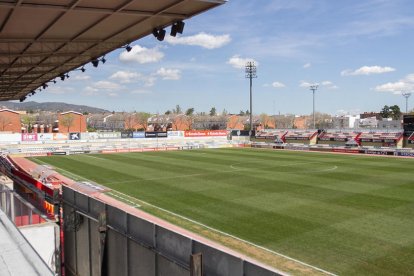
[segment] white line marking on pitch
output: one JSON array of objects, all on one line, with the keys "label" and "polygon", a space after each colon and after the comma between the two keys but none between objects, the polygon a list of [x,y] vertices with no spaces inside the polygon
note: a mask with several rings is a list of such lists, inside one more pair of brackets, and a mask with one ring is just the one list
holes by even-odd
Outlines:
[{"label": "white line marking on pitch", "polygon": [[312,268],[316,270],[332,276],[336,276],[338,275],[333,273],[311,265],[293,258],[278,252],[269,249],[240,238],[219,230],[211,227],[204,224],[191,219],[173,212],[149,203],[140,199],[137,199],[141,202],[147,205],[165,212],[173,215],[190,222],[201,226],[210,230],[232,238],[263,250],[282,257],[301,264],[308,267]]}]

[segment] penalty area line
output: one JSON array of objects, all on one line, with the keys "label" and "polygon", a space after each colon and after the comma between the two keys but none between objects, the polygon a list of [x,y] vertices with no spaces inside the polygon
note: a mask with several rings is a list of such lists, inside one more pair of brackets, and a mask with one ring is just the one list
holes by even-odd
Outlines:
[{"label": "penalty area line", "polygon": [[222,231],[211,227],[199,222],[178,214],[147,202],[140,199],[136,199],[146,205],[147,205],[162,211],[170,214],[177,217],[203,227],[212,231],[234,239],[244,243],[260,249],[289,260],[300,264],[331,276],[336,276],[338,275],[333,273],[317,267],[301,261],[288,256],[278,252],[272,250],[245,240],[238,237]]}]

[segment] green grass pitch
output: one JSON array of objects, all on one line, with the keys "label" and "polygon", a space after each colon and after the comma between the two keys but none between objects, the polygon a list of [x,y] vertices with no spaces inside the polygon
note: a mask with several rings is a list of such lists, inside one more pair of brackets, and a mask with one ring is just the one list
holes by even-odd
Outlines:
[{"label": "green grass pitch", "polygon": [[414,268],[414,159],[390,158],[379,157],[248,149],[209,149],[202,150],[114,154],[57,156],[31,158],[37,162],[43,162],[129,195],[256,244],[337,274],[346,275],[412,275]]}]

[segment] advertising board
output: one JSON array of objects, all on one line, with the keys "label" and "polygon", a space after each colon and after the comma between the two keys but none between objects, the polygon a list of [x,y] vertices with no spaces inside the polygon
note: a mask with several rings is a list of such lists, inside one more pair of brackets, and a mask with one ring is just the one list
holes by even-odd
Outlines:
[{"label": "advertising board", "polygon": [[53,140],[54,136],[53,137],[53,133],[38,133],[38,140],[41,141],[49,141]]},{"label": "advertising board", "polygon": [[167,132],[145,132],[145,138],[166,138],[167,136]]},{"label": "advertising board", "polygon": [[133,138],[133,132],[131,131],[123,131],[125,132],[121,132],[121,137],[122,139],[129,138]]},{"label": "advertising board", "polygon": [[81,139],[80,134],[79,132],[71,132],[73,133],[69,133],[69,140],[79,140]]},{"label": "advertising board", "polygon": [[121,133],[119,132],[98,132],[98,138],[101,139],[116,139],[121,137]]},{"label": "advertising board", "polygon": [[139,132],[133,132],[132,135],[133,135],[132,138],[145,138],[145,132],[143,131]]},{"label": "advertising board", "polygon": [[22,133],[21,136],[21,141],[37,141],[38,139],[37,133]]},{"label": "advertising board", "polygon": [[168,131],[167,134],[168,137],[175,137],[173,138],[180,137],[184,137],[184,132],[182,131]]},{"label": "advertising board", "polygon": [[191,131],[185,131],[184,134],[185,137],[206,137],[223,136],[227,136],[227,131],[225,130],[193,130]]},{"label": "advertising board", "polygon": [[53,133],[53,140],[68,140],[69,138],[67,133]]}]

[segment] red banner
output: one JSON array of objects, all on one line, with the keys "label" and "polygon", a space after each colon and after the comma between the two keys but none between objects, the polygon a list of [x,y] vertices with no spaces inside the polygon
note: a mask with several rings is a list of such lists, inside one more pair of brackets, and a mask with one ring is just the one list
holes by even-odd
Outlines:
[{"label": "red banner", "polygon": [[222,136],[227,136],[227,131],[225,130],[201,130],[197,131],[193,130],[195,131],[185,131],[184,134],[185,137],[205,137]]}]

